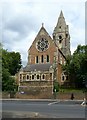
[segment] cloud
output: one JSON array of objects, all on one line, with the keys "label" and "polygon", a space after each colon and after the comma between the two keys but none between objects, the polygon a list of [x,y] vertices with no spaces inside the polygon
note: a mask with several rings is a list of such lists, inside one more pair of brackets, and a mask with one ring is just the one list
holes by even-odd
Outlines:
[{"label": "cloud", "polygon": [[44,23],[44,26],[49,34],[52,36],[53,31],[55,26],[56,26],[57,22],[61,9],[63,11],[66,22],[69,26],[69,28],[71,39],[71,49],[72,53],[76,48],[78,44],[84,44],[85,38],[85,15],[85,0],[73,0],[72,2],[69,0],[60,0],[62,1],[56,0],[46,0],[48,1],[42,0],[19,0],[3,0],[1,5],[2,7],[2,14],[0,11],[0,15],[2,18],[0,17],[0,21],[2,20],[1,24],[2,22],[2,32],[3,38],[2,36],[4,48],[9,50],[10,51],[19,51],[21,54],[23,63],[25,66],[25,62],[27,65],[27,60],[28,54],[27,52],[37,34],[40,28],[42,23]]}]

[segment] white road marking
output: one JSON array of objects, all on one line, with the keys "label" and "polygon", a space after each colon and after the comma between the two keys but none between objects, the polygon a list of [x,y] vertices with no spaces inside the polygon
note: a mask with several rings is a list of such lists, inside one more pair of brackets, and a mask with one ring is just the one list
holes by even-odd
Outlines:
[{"label": "white road marking", "polygon": [[61,102],[59,101],[55,101],[57,102],[52,102],[47,105],[50,105],[55,104]]}]

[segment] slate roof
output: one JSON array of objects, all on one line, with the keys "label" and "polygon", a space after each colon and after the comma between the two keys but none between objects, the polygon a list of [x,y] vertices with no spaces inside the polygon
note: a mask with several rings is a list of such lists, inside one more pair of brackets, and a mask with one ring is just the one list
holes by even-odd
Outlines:
[{"label": "slate roof", "polygon": [[26,72],[35,71],[36,68],[36,71],[49,71],[49,69],[52,64],[30,64],[32,65],[28,65],[22,69],[24,70],[22,71]]}]

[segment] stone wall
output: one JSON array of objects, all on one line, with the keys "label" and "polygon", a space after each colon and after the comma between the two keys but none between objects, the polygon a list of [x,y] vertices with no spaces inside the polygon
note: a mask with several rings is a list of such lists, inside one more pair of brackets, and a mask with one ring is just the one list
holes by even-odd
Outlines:
[{"label": "stone wall", "polygon": [[[55,96],[51,93],[53,92],[48,92],[50,91],[46,92],[40,92],[40,93],[35,95],[29,94],[21,94],[17,93],[16,96],[16,98],[27,99],[54,99]],[[56,95],[56,99],[60,99],[63,100],[63,99],[70,100],[71,98],[71,93],[60,93],[60,92]],[[86,96],[84,95],[86,94],[82,93],[77,94],[79,93],[74,93],[74,99],[77,100],[84,100],[82,99]]]},{"label": "stone wall", "polygon": [[37,89],[38,88],[33,87],[32,89],[32,87],[28,89],[31,89],[29,91],[25,91],[22,95],[21,92],[19,92],[16,94],[16,98],[20,98],[29,99],[51,99],[52,97],[52,88],[51,87],[47,88],[49,87],[41,87]]},{"label": "stone wall", "polygon": [[[42,91],[38,92],[38,91],[33,93],[33,94],[26,93],[22,94],[19,92],[17,92],[14,99],[16,98],[17,99],[54,99],[54,94],[53,96],[52,92],[50,88],[48,92],[47,91],[41,92]],[[61,100],[65,99],[68,100],[66,99],[70,100],[71,98],[71,93],[69,92],[64,93],[62,92],[58,92],[57,96],[56,94],[56,99],[60,99]],[[84,100],[82,99],[87,96],[84,95],[86,94],[82,92],[80,93],[75,93],[77,92],[73,93],[74,95],[74,99],[77,100]],[[8,100],[10,98],[9,94],[6,93],[2,93],[2,98],[5,99],[7,98]],[[37,94],[36,95],[36,93],[37,93]]]}]

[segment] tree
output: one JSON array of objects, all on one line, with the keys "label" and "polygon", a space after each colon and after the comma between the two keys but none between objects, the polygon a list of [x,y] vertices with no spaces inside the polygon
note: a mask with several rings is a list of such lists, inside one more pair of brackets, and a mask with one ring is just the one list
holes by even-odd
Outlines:
[{"label": "tree", "polygon": [[2,91],[2,80],[1,82],[2,78],[2,44],[0,42],[0,91]]},{"label": "tree", "polygon": [[13,52],[9,52],[6,50],[2,49],[2,91],[6,91],[10,93],[16,93],[18,86],[16,83],[15,78],[11,76],[13,76],[18,72],[21,67],[21,57],[19,53],[17,52],[18,53]]},{"label": "tree", "polygon": [[86,45],[82,45],[84,46],[78,45],[77,49],[75,51],[72,56],[68,56],[66,60],[66,64],[67,65],[63,66],[64,71],[65,70],[69,77],[71,83],[74,83],[75,87],[80,88],[84,87],[83,80],[87,78],[87,45],[85,46]]},{"label": "tree", "polygon": [[15,79],[11,77],[10,72],[9,74],[8,69],[4,68],[2,68],[2,91],[6,91],[10,93],[13,92],[15,93],[17,90],[17,85]]},{"label": "tree", "polygon": [[14,75],[20,70],[21,66],[21,58],[20,53],[16,52],[17,53],[13,52],[8,52],[8,51],[3,49],[2,52],[2,66],[7,69],[8,69],[11,75]]},{"label": "tree", "polygon": [[20,70],[21,66],[21,59],[19,58],[21,58],[19,53],[17,52],[18,53],[12,52],[10,52],[9,55],[9,71],[11,75],[14,75]]},{"label": "tree", "polygon": [[78,82],[80,87],[83,86],[84,88],[83,81],[87,76],[87,45],[85,46],[86,45],[83,46],[79,45],[73,55],[73,56],[77,56],[78,58],[78,71],[76,72],[77,82],[77,84]]}]

